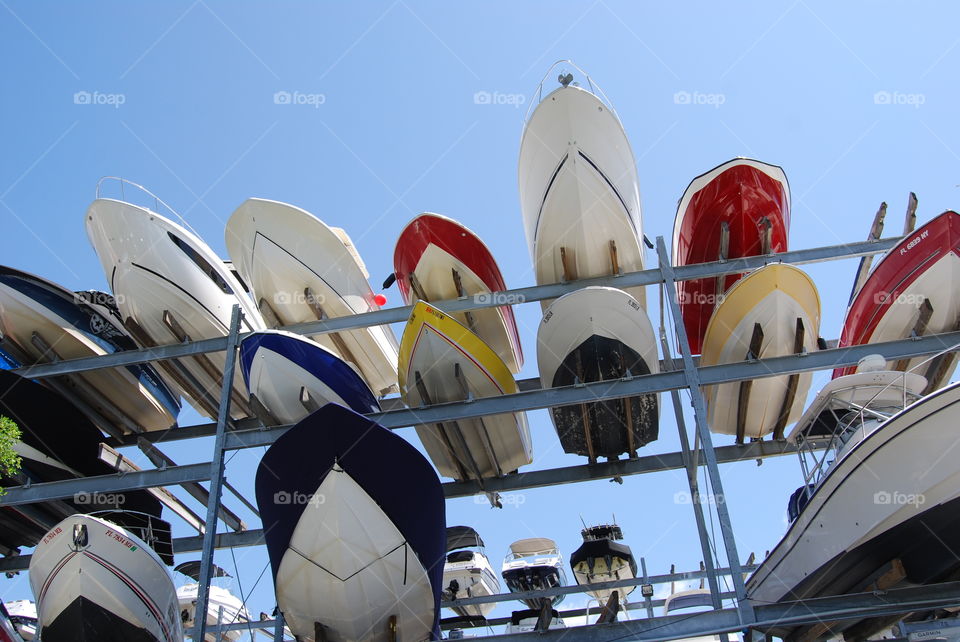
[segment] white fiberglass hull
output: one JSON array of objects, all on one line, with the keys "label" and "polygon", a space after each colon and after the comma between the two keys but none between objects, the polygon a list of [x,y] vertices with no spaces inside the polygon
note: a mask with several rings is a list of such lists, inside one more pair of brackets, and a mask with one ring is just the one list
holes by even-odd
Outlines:
[{"label": "white fiberglass hull", "polygon": [[[318,320],[318,310],[330,318],[378,310],[363,264],[344,231],[329,227],[305,210],[279,202],[253,198],[243,203],[232,215],[226,226],[226,245],[235,267],[250,287],[257,303],[271,326],[285,326]],[[398,343],[389,326],[375,326],[344,332],[317,335],[313,338],[348,362],[354,363],[375,393],[385,394],[396,389]]]},{"label": "white fiberglass hull", "polygon": [[[918,581],[910,578],[910,555],[929,555],[949,561],[956,559],[943,547],[953,545],[956,521],[946,530],[938,531],[932,516],[935,511],[956,510],[960,489],[960,471],[955,454],[957,443],[956,418],[960,402],[960,385],[955,384],[915,403],[883,424],[843,456],[829,472],[780,542],[747,582],[748,597],[759,604],[831,594],[830,587],[856,591],[865,588],[856,584],[861,574],[848,569],[867,550],[876,565],[899,556],[907,566],[908,581]],[[902,538],[883,548],[876,545],[888,533],[907,526],[916,522],[919,536],[935,538],[930,550],[909,551],[914,538]],[[841,588],[843,583],[854,583],[849,589]]]},{"label": "white fiberglass hull", "polygon": [[[500,589],[500,583],[493,571],[488,559],[480,553],[475,553],[473,560],[465,562],[447,562],[444,567],[443,581],[444,591],[444,599],[458,599],[487,596],[499,593]],[[457,607],[453,609],[459,616],[485,617],[494,609],[496,603],[487,603]],[[449,589],[452,582],[456,582],[458,589],[455,597]]]},{"label": "white fiberglass hull", "polygon": [[[595,95],[579,87],[569,86],[555,90],[541,101],[528,120],[521,143],[518,171],[521,206],[526,234],[534,264],[537,284],[556,283],[566,278],[573,279],[610,275],[613,269],[610,242],[616,242],[616,259],[620,272],[642,270],[644,265],[639,187],[634,157],[622,125],[614,112]],[[629,291],[644,306],[645,289],[637,286]],[[542,301],[543,309],[549,307],[550,301]]]},{"label": "white fiberglass hull", "polygon": [[118,641],[181,642],[183,638],[175,589],[167,569],[156,554],[141,540],[124,529],[104,520],[87,515],[73,515],[59,524],[45,536],[34,552],[30,564],[30,583],[36,599],[41,636],[46,642],[100,640]]},{"label": "white fiberglass hull", "polygon": [[[145,346],[181,343],[186,338],[197,340],[228,336],[233,306],[239,304],[243,315],[242,332],[264,329],[262,318],[245,293],[244,288],[204,242],[183,227],[145,208],[112,199],[97,199],[91,204],[86,217],[87,234],[100,259],[107,279],[115,295],[118,307],[135,340]],[[192,375],[197,385],[171,373],[171,378],[182,393],[203,414],[215,418],[225,363],[223,351],[179,359],[178,363]],[[233,385],[232,417],[241,418],[250,415],[240,371],[236,367]],[[139,330],[131,329],[128,319],[132,319]]]},{"label": "white fiberglass hull", "polygon": [[427,572],[395,526],[370,496],[342,469],[334,467],[321,484],[302,514],[280,565],[275,582],[278,604],[291,631],[301,640],[314,640],[315,622],[322,623],[330,642],[372,642],[388,639],[388,622],[392,615],[397,617],[397,642],[417,642],[428,639],[433,625],[434,598]]},{"label": "white fiberglass hull", "polygon": [[[211,584],[208,594],[207,625],[212,627],[221,624],[233,624],[247,622],[251,619],[241,600],[225,589]],[[176,591],[185,632],[190,635],[196,625],[195,617],[198,594],[198,584],[189,584],[180,587]],[[217,642],[221,640],[234,641],[240,639],[247,632],[240,630],[236,630],[222,633],[220,637],[208,632],[204,637],[204,642]]]}]

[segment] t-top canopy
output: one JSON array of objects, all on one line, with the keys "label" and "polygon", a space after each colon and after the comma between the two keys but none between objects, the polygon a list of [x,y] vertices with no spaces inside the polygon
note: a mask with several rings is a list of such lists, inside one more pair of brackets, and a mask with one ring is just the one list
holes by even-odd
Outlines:
[{"label": "t-top canopy", "polygon": [[446,529],[447,545],[447,552],[470,547],[483,547],[484,544],[478,533],[472,528],[467,526],[453,526]]}]

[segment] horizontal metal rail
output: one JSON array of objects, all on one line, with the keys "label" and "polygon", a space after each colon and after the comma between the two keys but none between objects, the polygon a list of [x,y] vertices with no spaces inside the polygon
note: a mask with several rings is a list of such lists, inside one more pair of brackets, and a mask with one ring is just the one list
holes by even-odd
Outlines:
[{"label": "horizontal metal rail", "polygon": [[[522,392],[494,397],[479,398],[471,401],[442,404],[370,414],[369,418],[388,428],[394,428],[466,419],[489,415],[595,402],[683,388],[687,386],[686,374],[681,370],[669,372],[555,388]],[[881,343],[830,349],[803,354],[740,362],[698,368],[701,384],[706,385],[753,379],[854,365],[866,355],[881,353],[889,360],[935,354],[960,344],[960,331]],[[290,427],[281,426],[264,430],[234,431],[227,435],[225,448],[236,449],[270,445]]]},{"label": "horizontal metal rail", "polygon": [[[677,281],[718,276],[749,271],[770,263],[785,263],[802,264],[872,255],[886,251],[900,241],[902,237],[893,237],[880,240],[837,245],[679,267],[675,268]],[[446,312],[456,312],[552,299],[588,286],[603,285],[624,288],[656,284],[664,281],[659,268],[624,274],[568,282],[514,289],[493,294],[432,303]],[[18,375],[34,379],[110,367],[123,366],[226,350],[227,337],[220,337],[187,343],[166,345],[105,355],[23,367],[13,370]],[[405,322],[412,310],[412,305],[387,309],[289,326],[285,330],[305,334],[320,334],[385,324]]]},{"label": "horizontal metal rail", "polygon": [[[795,601],[755,605],[756,621],[752,626],[761,630],[790,627],[849,619],[862,619],[956,606],[960,605],[960,581],[940,584]],[[575,639],[579,642],[629,642],[634,641],[655,642],[741,631],[742,625],[736,607],[691,614],[681,614],[562,629],[551,629],[533,634],[540,642],[558,642]],[[530,632],[477,638],[494,642],[525,642],[532,639]]]}]

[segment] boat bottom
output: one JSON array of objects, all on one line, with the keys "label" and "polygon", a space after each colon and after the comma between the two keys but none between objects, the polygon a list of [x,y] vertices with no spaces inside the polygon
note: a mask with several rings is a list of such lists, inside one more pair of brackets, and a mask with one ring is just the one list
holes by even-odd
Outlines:
[{"label": "boat bottom", "polygon": [[105,609],[99,605],[83,597],[78,597],[49,625],[42,627],[40,638],[46,642],[162,642],[146,630],[136,626]]},{"label": "boat bottom", "polygon": [[[560,586],[560,580],[556,568],[517,568],[503,571],[502,575],[510,591],[515,593],[544,590]],[[563,600],[563,594],[550,597],[520,600],[531,609],[541,609],[544,604],[557,605]]]},{"label": "boat bottom", "polygon": [[[560,407],[551,410],[552,418],[563,448],[564,452],[592,457],[616,458],[625,452],[634,457],[636,449],[658,438],[658,399],[655,393],[635,397]],[[593,335],[567,354],[554,375],[552,383],[553,387],[620,379],[628,373],[634,376],[650,374],[650,367],[637,352],[619,340]]]},{"label": "boat bottom", "polygon": [[[782,597],[780,602],[838,595],[865,591],[876,578],[878,572],[897,561],[902,568],[902,578],[883,589],[905,586],[924,585],[960,578],[960,560],[954,551],[960,550],[960,497],[936,506],[911,518],[852,550],[838,555],[814,571],[803,581]],[[844,623],[832,629],[834,633],[850,628],[856,621]],[[779,635],[784,632],[773,629],[774,634]],[[889,622],[883,621],[878,626],[885,626]]]}]

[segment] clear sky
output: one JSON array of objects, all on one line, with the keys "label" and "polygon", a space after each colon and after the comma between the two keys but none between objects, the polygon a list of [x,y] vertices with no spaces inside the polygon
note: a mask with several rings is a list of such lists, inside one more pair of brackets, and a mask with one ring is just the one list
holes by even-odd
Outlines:
[{"label": "clear sky", "polygon": [[[570,58],[588,71],[616,106],[637,157],[646,235],[670,237],[678,198],[693,177],[737,155],[751,156],[784,167],[793,193],[791,249],[863,240],[880,201],[890,203],[887,233],[898,233],[909,190],[918,193],[920,223],[958,204],[960,137],[957,126],[958,7],[948,2],[639,3],[614,1],[501,3],[393,2],[345,3],[37,3],[0,0],[0,133],[0,219],[3,223],[3,263],[78,289],[107,287],[81,220],[100,176],[118,175],[143,184],[180,212],[217,253],[224,254],[223,222],[244,199],[254,196],[290,202],[348,230],[367,264],[375,288],[392,269],[393,243],[406,221],[424,210],[461,220],[489,244],[511,288],[534,283],[519,210],[515,170],[524,114],[543,73],[557,59]],[[526,491],[500,511],[468,498],[448,502],[448,523],[476,526],[496,567],[515,538],[551,536],[568,556],[579,543],[580,519],[596,523],[615,515],[636,555],[645,557],[651,574],[696,567],[701,559],[691,507],[675,499],[687,489],[682,471],[627,478],[622,486],[605,481]],[[784,533],[787,495],[800,484],[799,465],[793,457],[725,466],[722,471],[741,557],[770,550]],[[823,306],[822,337],[837,338],[856,261],[808,267],[819,288]],[[546,411],[529,413],[535,448],[534,469],[585,463],[585,459],[563,454]],[[231,589],[248,594],[268,561],[264,547],[235,550],[239,574]],[[516,308],[528,364],[520,376],[536,376],[535,343],[539,303]],[[261,451],[231,453],[227,477],[252,497],[252,476]],[[679,445],[668,395],[662,397],[661,439],[640,454],[676,451]],[[252,612],[271,611],[275,604],[268,570],[247,601]],[[166,448],[179,464],[205,459],[205,444],[194,442]],[[25,573],[0,586],[3,600],[30,596]],[[233,572],[232,552],[224,550],[215,560]],[[657,322],[657,295],[649,290],[650,315]],[[583,597],[566,599],[564,608],[583,606]],[[182,424],[201,421],[194,412],[183,413]],[[477,92],[502,97],[484,105]],[[508,602],[495,616],[521,606]],[[388,305],[400,303],[394,288]]]}]

